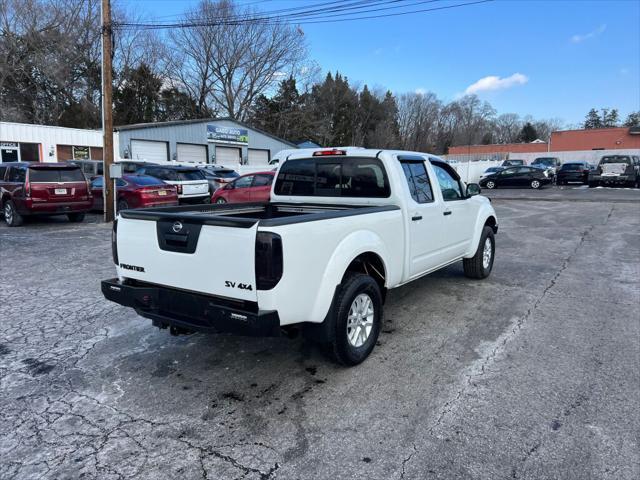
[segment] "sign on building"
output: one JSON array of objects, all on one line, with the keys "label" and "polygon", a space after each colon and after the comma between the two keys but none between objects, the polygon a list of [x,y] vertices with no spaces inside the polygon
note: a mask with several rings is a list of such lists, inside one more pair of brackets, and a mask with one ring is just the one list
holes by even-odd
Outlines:
[{"label": "sign on building", "polygon": [[248,130],[238,128],[217,126],[212,124],[207,124],[207,140],[210,142],[232,143],[239,144],[248,144]]}]

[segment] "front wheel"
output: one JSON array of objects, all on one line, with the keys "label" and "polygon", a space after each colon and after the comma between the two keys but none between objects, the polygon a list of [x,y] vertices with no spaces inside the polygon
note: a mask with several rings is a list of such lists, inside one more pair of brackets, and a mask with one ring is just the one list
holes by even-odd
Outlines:
[{"label": "front wheel", "polygon": [[375,346],[380,332],[382,321],[382,295],[379,286],[373,278],[367,275],[358,273],[349,275],[344,280],[337,294],[334,305],[332,330],[330,344],[330,353],[334,360],[341,364],[348,366],[354,366],[364,361],[369,355]]},{"label": "front wheel", "polygon": [[495,237],[492,227],[485,226],[482,233],[477,251],[472,258],[463,259],[463,266],[465,277],[476,279],[483,279],[489,276],[492,270],[495,252]]},{"label": "front wheel", "polygon": [[221,197],[220,197],[216,199],[215,203],[218,204],[223,204],[227,203],[225,199]]},{"label": "front wheel", "polygon": [[531,181],[530,185],[532,189],[538,189],[541,187],[541,183],[539,180],[535,179]]},{"label": "front wheel", "polygon": [[487,181],[485,185],[487,189],[492,189],[496,188],[496,183],[494,181],[490,180],[488,181]]}]

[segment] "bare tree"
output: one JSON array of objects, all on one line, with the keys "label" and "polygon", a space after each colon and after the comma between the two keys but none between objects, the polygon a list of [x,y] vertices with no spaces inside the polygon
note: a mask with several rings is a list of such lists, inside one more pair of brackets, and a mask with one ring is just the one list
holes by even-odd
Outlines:
[{"label": "bare tree", "polygon": [[303,33],[287,24],[270,19],[266,20],[251,10],[241,8],[229,0],[201,0],[197,7],[185,15],[185,24],[198,24],[172,31],[170,35],[171,45],[167,62],[172,80],[177,85],[187,90],[196,101],[203,114],[210,114],[220,111],[233,118],[240,120],[246,119],[254,102],[258,96],[274,88],[280,80],[287,78],[306,56],[306,48]]},{"label": "bare tree", "polygon": [[519,115],[514,113],[506,113],[498,116],[493,123],[493,137],[495,142],[501,144],[517,142],[518,136],[522,128],[523,123],[522,122]]}]

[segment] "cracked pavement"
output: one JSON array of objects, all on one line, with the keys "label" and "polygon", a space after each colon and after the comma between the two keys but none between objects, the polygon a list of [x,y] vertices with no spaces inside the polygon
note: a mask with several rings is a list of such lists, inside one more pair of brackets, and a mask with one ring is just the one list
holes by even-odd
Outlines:
[{"label": "cracked pavement", "polygon": [[495,268],[487,281],[469,281],[458,264],[390,292],[385,309],[385,327],[373,355],[360,367],[345,369],[331,364],[315,346],[298,339],[262,339],[199,335],[172,337],[132,311],[103,300],[98,281],[114,276],[110,255],[110,227],[91,218],[83,224],[70,224],[62,219],[33,220],[14,230],[0,224],[0,450],[0,478],[201,479],[272,479],[515,478],[636,479],[640,470],[640,195],[621,200],[598,193],[597,201],[493,200],[500,220]]}]

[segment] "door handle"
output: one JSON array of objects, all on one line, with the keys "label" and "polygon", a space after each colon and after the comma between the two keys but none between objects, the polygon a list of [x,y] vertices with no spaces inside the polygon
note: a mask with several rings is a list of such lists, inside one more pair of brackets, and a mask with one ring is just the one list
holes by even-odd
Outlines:
[{"label": "door handle", "polygon": [[414,215],[416,216],[412,216],[412,221],[417,221],[422,220],[422,216],[420,215]]},{"label": "door handle", "polygon": [[448,210],[446,211],[445,212],[444,210],[443,215],[447,216],[452,214],[452,211]]}]

